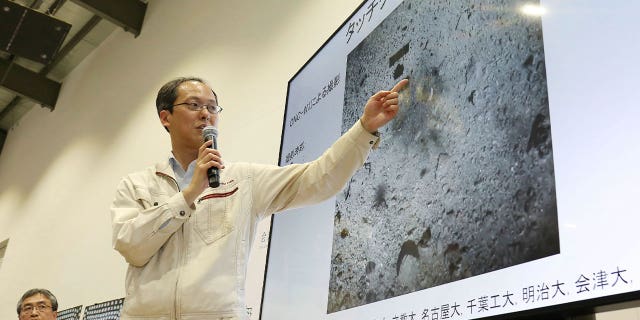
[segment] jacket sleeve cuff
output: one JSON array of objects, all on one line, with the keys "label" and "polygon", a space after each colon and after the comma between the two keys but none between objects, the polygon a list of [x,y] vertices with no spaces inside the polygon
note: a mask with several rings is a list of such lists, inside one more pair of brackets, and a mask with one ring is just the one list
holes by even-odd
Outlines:
[{"label": "jacket sleeve cuff", "polygon": [[189,206],[186,202],[181,192],[171,197],[167,202],[167,206],[163,215],[167,217],[165,221],[159,226],[158,231],[162,231],[175,232],[191,215],[195,211],[195,207]]},{"label": "jacket sleeve cuff", "polygon": [[353,140],[359,144],[369,144],[372,149],[377,149],[379,145],[380,141],[381,134],[377,131],[373,134],[367,131],[362,124],[361,120],[358,120],[352,127],[349,131],[354,131],[354,136]]}]

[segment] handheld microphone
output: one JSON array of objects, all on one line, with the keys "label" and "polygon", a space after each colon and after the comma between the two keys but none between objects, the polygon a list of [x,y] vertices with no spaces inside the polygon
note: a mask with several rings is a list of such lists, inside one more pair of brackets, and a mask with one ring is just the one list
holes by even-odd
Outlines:
[{"label": "handheld microphone", "polygon": [[[210,147],[217,150],[217,143],[218,129],[213,126],[207,126],[203,129],[202,133],[204,141],[212,141],[212,146]],[[210,187],[215,188],[220,185],[219,176],[219,169],[215,167],[212,167],[207,170],[208,182]]]}]

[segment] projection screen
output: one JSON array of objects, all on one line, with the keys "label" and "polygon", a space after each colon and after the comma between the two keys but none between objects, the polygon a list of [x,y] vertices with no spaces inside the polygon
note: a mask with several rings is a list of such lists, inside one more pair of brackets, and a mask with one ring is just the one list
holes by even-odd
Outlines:
[{"label": "projection screen", "polygon": [[401,93],[401,111],[393,121],[380,130],[381,143],[339,194],[321,204],[276,214],[272,222],[261,319],[466,319],[496,316],[610,297],[626,297],[639,291],[640,241],[635,240],[640,218],[635,200],[640,193],[640,149],[639,106],[635,87],[640,84],[638,60],[640,23],[636,16],[640,6],[636,1],[555,0],[541,1],[505,0],[470,1],[372,0],[364,2],[289,82],[279,165],[312,161],[358,120],[367,99],[378,90],[387,90],[404,77],[411,82]]}]

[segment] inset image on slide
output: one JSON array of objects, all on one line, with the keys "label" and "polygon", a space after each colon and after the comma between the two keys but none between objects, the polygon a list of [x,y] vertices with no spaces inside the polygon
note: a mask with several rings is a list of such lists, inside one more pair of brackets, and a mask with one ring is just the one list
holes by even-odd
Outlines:
[{"label": "inset image on slide", "polygon": [[401,111],[395,119],[381,130],[381,144],[370,155],[363,169],[357,172],[336,200],[328,304],[330,313],[394,297],[557,254],[560,250],[552,142],[541,19],[523,14],[520,10],[525,1],[476,0],[437,1],[406,0],[393,12],[348,55],[342,131],[346,131],[357,120],[368,97],[381,88],[390,88],[402,78],[410,78],[410,84],[401,94]]}]

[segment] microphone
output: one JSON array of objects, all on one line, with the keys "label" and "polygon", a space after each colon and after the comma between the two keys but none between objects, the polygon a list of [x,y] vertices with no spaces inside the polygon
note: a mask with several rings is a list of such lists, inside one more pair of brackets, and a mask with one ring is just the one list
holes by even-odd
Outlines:
[{"label": "microphone", "polygon": [[[212,141],[212,146],[210,147],[217,150],[217,143],[218,129],[213,126],[207,126],[203,129],[202,133],[204,141]],[[212,167],[207,170],[208,182],[210,187],[215,188],[220,185],[219,176],[219,169],[215,167]]]}]

